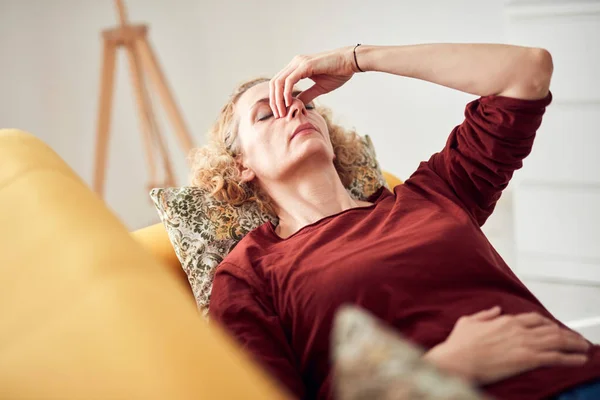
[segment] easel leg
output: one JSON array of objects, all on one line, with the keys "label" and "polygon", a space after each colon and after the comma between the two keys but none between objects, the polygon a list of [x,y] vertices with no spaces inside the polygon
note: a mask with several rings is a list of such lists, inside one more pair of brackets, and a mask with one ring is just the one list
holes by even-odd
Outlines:
[{"label": "easel leg", "polygon": [[[147,138],[149,145],[155,144],[157,147],[163,162],[163,168],[165,175],[164,181],[159,184],[165,187],[171,187],[176,186],[175,178],[169,155],[164,141],[157,126],[156,120],[152,111],[152,107],[148,95],[147,88],[144,84],[142,94],[148,107],[147,109],[150,113],[149,124],[152,130],[147,132],[151,135]],[[143,41],[143,37],[140,37],[133,42],[132,47],[135,57],[139,74],[142,78],[141,85],[145,82],[144,78],[144,69],[140,61],[140,45]],[[158,181],[156,179],[152,179],[147,189],[151,189],[159,185]]]},{"label": "easel leg", "polygon": [[142,134],[150,177],[149,182],[149,186],[155,185],[157,181],[156,170],[153,147],[153,131],[156,127],[156,123],[148,94],[146,89],[144,77],[137,53],[135,42],[126,46],[127,56],[128,54],[130,72],[132,84],[136,99]]},{"label": "easel leg", "polygon": [[93,188],[99,196],[103,197],[109,135],[112,102],[114,83],[114,75],[116,56],[116,45],[115,43],[105,39],[103,50],[103,63],[101,75],[101,83],[97,127],[95,167],[93,182]]},{"label": "easel leg", "polygon": [[176,103],[169,89],[163,74],[156,58],[145,36],[139,43],[140,54],[145,67],[149,71],[151,80],[156,88],[161,99],[166,112],[174,127],[182,148],[187,155],[194,146],[191,136],[176,105]]}]

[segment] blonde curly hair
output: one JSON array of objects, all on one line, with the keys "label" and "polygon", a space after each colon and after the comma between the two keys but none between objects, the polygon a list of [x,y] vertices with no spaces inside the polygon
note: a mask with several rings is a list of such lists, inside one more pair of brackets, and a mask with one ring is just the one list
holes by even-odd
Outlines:
[{"label": "blonde curly hair", "polygon": [[[277,216],[277,207],[269,196],[254,182],[242,182],[239,166],[240,149],[237,140],[238,122],[235,115],[235,106],[240,97],[248,90],[254,86],[270,80],[262,77],[244,82],[235,89],[228,101],[221,110],[216,121],[209,131],[207,144],[193,150],[190,156],[191,160],[191,184],[207,191],[218,200],[226,202],[234,206],[238,206],[246,202],[256,202],[261,211],[273,216]],[[324,119],[326,123],[335,155],[334,165],[344,186],[348,187],[357,175],[357,162],[362,156],[362,149],[364,145],[361,137],[353,130],[346,129],[332,122],[331,111],[327,108],[319,106],[315,109]]]}]

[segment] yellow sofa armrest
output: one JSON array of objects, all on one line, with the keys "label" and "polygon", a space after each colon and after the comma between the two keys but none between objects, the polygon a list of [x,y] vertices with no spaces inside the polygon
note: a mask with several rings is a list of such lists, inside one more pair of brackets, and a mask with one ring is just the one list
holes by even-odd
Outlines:
[{"label": "yellow sofa armrest", "polygon": [[126,229],[105,205],[51,149],[34,136],[15,130],[0,130],[0,361],[0,398],[5,399],[245,399],[287,399],[281,389],[217,326],[203,321],[181,283],[158,261],[134,241]]}]

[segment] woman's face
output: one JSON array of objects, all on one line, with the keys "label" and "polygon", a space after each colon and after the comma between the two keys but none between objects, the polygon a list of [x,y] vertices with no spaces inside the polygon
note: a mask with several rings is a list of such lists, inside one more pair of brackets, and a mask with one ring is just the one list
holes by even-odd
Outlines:
[{"label": "woman's face", "polygon": [[238,144],[241,154],[242,168],[242,180],[250,181],[257,177],[261,182],[276,181],[281,181],[292,175],[308,168],[318,168],[333,161],[334,153],[326,123],[322,116],[315,110],[312,102],[306,105],[296,98],[295,94],[286,116],[274,119],[269,103],[269,82],[264,82],[250,88],[237,101],[235,111],[238,122]]}]

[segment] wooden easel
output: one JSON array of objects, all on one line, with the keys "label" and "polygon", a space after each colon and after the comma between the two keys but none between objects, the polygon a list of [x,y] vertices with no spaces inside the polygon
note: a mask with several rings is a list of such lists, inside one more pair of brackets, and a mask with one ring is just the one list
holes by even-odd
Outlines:
[{"label": "wooden easel", "polygon": [[[146,84],[144,73],[147,72],[151,81],[174,128],[181,146],[186,154],[193,148],[193,142],[168,86],[164,75],[147,39],[148,26],[144,25],[133,25],[128,23],[126,10],[122,0],[115,0],[120,26],[102,32],[103,42],[103,58],[97,126],[95,165],[93,188],[102,197],[104,193],[105,179],[114,79],[114,73],[117,50],[123,46],[127,52],[132,83],[135,94],[150,178],[147,188],[175,186],[175,178],[165,143],[160,133],[155,119]],[[164,173],[164,181],[159,182],[157,178],[157,169],[155,160],[156,152],[161,159]]]}]

